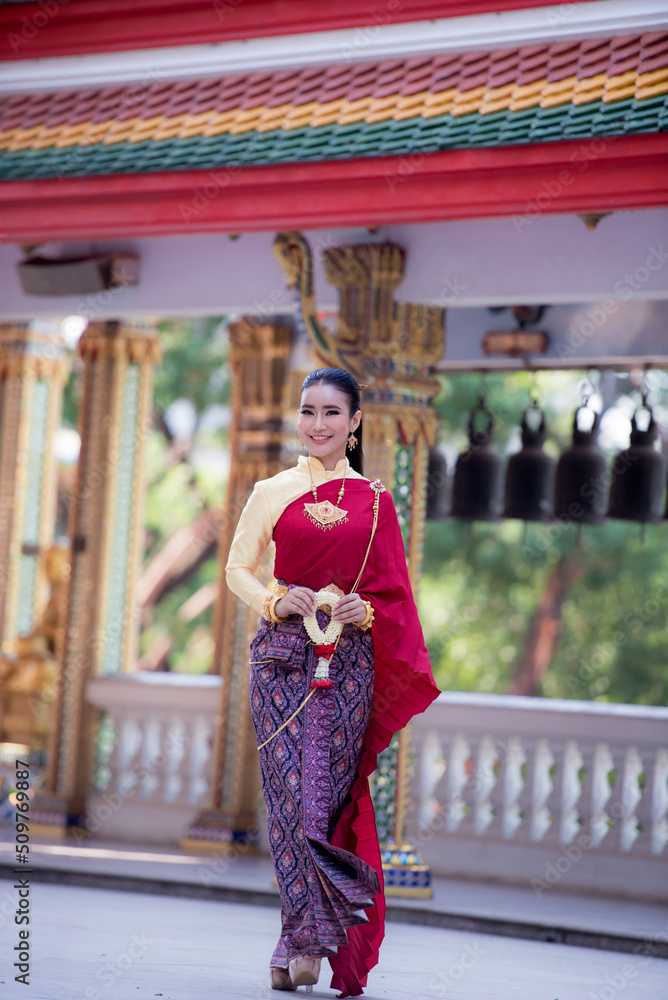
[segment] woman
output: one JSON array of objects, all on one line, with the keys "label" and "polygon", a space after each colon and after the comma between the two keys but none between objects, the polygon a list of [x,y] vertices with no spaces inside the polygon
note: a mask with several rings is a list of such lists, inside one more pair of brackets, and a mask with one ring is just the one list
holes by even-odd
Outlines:
[{"label": "woman", "polygon": [[[321,368],[307,375],[301,391],[297,433],[310,454],[299,457],[297,466],[256,484],[239,520],[226,567],[228,587],[263,616],[251,646],[250,700],[267,811],[269,842],[281,899],[282,932],[270,963],[272,988],[290,990],[317,982],[321,958],[326,955],[334,972],[330,987],[341,990],[340,997],[359,996],[377,959],[384,932],[384,903],[381,859],[368,781],[380,751],[389,745],[392,735],[438,696],[409,581],[402,537],[391,495],[377,479],[373,483],[363,476],[360,388],[348,371]],[[275,543],[274,590],[266,589],[253,574],[272,537]],[[322,589],[334,594],[330,605],[316,604],[325,600]]]}]

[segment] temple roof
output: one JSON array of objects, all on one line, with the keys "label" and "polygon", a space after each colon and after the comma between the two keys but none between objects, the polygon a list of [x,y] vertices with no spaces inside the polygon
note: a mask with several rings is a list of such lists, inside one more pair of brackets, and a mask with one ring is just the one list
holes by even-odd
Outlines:
[{"label": "temple roof", "polygon": [[225,166],[336,161],[365,157],[406,156],[450,149],[546,143],[561,140],[668,131],[668,33],[651,33],[367,63],[343,64],[172,82],[157,80],[130,86],[20,95],[0,100],[0,177],[4,180],[202,169]]}]

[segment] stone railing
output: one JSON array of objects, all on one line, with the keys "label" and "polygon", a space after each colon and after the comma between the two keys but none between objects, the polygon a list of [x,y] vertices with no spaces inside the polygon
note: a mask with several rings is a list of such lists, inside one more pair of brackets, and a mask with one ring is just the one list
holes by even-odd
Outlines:
[{"label": "stone railing", "polygon": [[[668,843],[668,709],[574,701],[445,692],[413,722],[414,771],[410,785],[412,800],[407,835],[436,874],[505,881],[532,886],[538,895],[556,887],[651,898],[665,897]],[[88,825],[96,837],[176,843],[209,798],[214,724],[220,702],[220,677],[145,672],[96,678],[88,683],[87,700],[103,711],[108,727],[108,757],[102,769],[104,788],[90,795]]]},{"label": "stone railing", "polygon": [[563,888],[632,895],[648,899],[666,897],[668,866],[668,709],[616,704],[448,692],[441,694],[425,713],[415,718],[413,730],[414,770],[411,785],[413,802],[407,838],[436,873],[479,879],[498,879],[532,886],[538,895],[557,885]]},{"label": "stone railing", "polygon": [[217,676],[138,672],[99,677],[88,682],[86,699],[102,711],[103,736],[101,742],[108,752],[97,781],[98,788],[89,798],[87,820],[89,830],[95,837],[173,843],[187,832],[189,823],[208,802],[211,775],[214,720],[219,711],[221,678]]}]

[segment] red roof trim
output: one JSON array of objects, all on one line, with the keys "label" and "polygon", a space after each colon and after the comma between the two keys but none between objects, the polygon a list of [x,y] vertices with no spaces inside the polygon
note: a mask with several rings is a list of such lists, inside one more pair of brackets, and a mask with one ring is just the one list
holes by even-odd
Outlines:
[{"label": "red roof trim", "polygon": [[357,0],[339,0],[327,3],[302,0],[42,0],[34,3],[0,4],[0,60],[14,60],[203,43],[357,27],[372,31],[378,25],[553,5],[553,0],[389,0],[385,3],[362,4]]},{"label": "red roof trim", "polygon": [[656,207],[668,204],[668,133],[548,143],[540,145],[458,150],[406,157],[369,158],[346,161],[79,178],[0,183],[1,242],[23,243],[217,232],[221,233],[326,227],[363,226],[470,218],[512,216],[519,232],[540,215]]}]

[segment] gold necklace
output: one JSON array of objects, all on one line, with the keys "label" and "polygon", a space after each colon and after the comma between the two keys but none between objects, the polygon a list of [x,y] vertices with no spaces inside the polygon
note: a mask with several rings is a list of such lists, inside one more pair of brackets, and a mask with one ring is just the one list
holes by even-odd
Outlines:
[{"label": "gold necklace", "polygon": [[337,497],[336,506],[328,500],[318,502],[317,495],[317,489],[314,483],[309,459],[307,459],[311,481],[311,490],[315,503],[305,503],[303,513],[308,516],[313,523],[324,530],[330,528],[335,524],[347,522],[348,511],[343,509],[339,505],[344,494],[346,467],[344,466],[343,480]]}]

